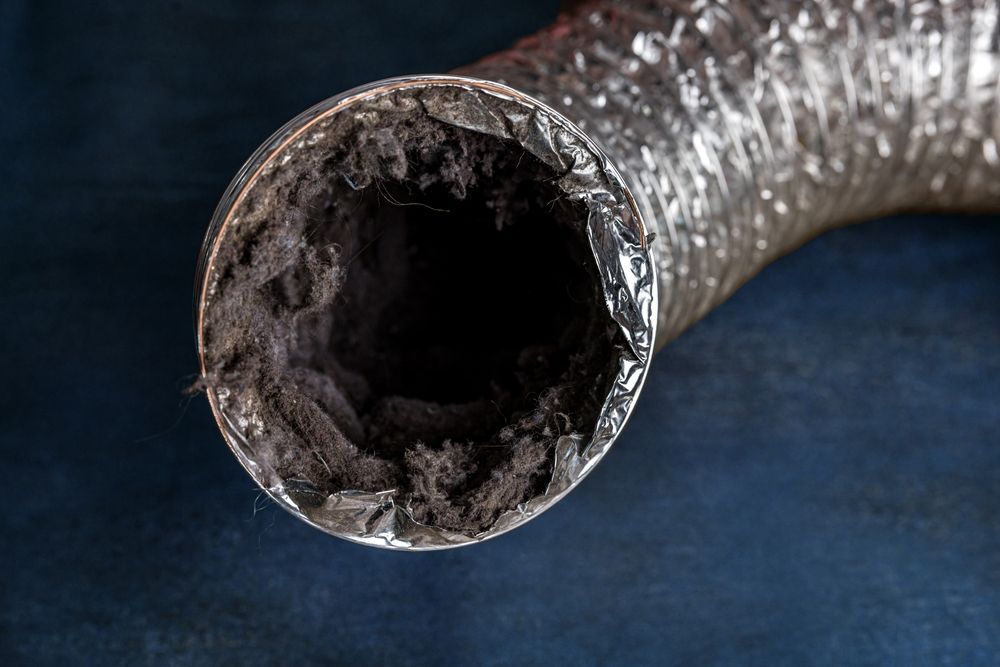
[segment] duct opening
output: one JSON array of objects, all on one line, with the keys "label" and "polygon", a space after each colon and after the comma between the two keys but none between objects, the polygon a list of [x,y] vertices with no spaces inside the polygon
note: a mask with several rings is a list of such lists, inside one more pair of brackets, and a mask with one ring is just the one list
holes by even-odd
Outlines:
[{"label": "duct opening", "polygon": [[302,480],[323,496],[342,491],[395,491],[394,500],[420,522],[469,535],[489,529],[501,513],[544,492],[551,475],[555,443],[563,435],[590,436],[615,377],[621,333],[607,310],[586,233],[587,207],[559,189],[560,174],[514,142],[435,120],[412,95],[399,94],[336,116],[300,139],[259,176],[240,203],[219,244],[205,317],[204,344],[208,383],[243,434],[257,462],[280,480]]}]

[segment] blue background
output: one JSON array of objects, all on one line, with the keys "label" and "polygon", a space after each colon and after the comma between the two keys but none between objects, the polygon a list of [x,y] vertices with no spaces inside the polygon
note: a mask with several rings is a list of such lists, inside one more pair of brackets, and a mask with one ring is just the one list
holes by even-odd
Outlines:
[{"label": "blue background", "polygon": [[18,664],[959,664],[1000,665],[1000,224],[988,217],[904,217],[836,231],[773,266],[657,358],[633,420],[613,451],[583,485],[544,517],[486,545],[443,553],[401,555],[360,547],[322,535],[266,502],[224,446],[202,396],[188,402],[179,393],[196,371],[191,315],[193,274],[202,233],[227,182],[254,148],[287,119],[324,97],[369,80],[407,72],[443,71],[504,46],[553,18],[556,3],[367,2],[243,4],[238,2],[58,3],[25,0],[0,4],[0,369],[0,488],[0,664]]}]

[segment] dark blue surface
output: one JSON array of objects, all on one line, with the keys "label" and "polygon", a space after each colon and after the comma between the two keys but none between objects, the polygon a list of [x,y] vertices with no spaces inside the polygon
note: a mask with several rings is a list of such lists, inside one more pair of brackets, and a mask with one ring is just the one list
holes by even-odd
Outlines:
[{"label": "dark blue surface", "polygon": [[178,394],[195,370],[190,297],[198,245],[215,203],[238,166],[269,133],[304,107],[350,86],[392,74],[444,70],[502,46],[550,20],[555,7],[525,0],[472,8],[468,3],[288,3],[269,9],[236,2],[56,4],[24,0],[0,4],[0,225],[0,364],[0,471],[4,502],[0,517],[0,664],[931,664],[1000,665],[1000,225],[995,218],[908,217],[837,231],[781,261],[658,357],[630,427],[591,479],[541,519],[486,545],[437,554],[401,554],[365,549],[323,535],[264,502],[217,435],[203,397],[188,405]]}]

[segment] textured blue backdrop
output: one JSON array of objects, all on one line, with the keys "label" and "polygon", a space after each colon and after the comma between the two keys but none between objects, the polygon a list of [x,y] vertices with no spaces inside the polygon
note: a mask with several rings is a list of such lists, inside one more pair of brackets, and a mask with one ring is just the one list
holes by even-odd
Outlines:
[{"label": "textured blue backdrop", "polygon": [[182,401],[179,392],[195,371],[190,298],[197,249],[215,202],[243,160],[272,130],[312,103],[357,83],[399,73],[444,70],[496,49],[551,20],[556,4],[524,0],[473,7],[465,2],[287,3],[271,7],[225,2],[102,3],[0,2],[0,369],[0,473],[4,499],[0,517],[0,664],[945,664],[1000,664],[1000,221],[991,218],[907,217],[837,231],[775,265],[658,357],[632,423],[609,457],[579,489],[540,520],[484,546],[437,554],[397,554],[362,548],[324,536],[263,501],[216,433],[204,400]]}]

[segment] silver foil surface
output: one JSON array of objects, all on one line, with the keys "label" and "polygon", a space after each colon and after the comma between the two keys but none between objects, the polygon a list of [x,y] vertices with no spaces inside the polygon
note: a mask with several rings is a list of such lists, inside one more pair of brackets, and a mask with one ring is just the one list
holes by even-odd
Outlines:
[{"label": "silver foil surface", "polygon": [[[558,441],[553,477],[545,494],[502,516],[492,529],[473,537],[415,523],[389,490],[339,493],[320,499],[290,480],[276,480],[257,464],[240,425],[253,422],[252,406],[243,405],[222,386],[207,387],[214,413],[231,447],[254,478],[285,508],[327,532],[366,544],[408,550],[444,548],[479,542],[516,527],[558,501],[592,469],[620,433],[637,396],[654,347],[662,346],[715,307],[769,262],[832,227],[906,209],[988,210],[1000,208],[1000,27],[1000,0],[789,1],[715,0],[607,0],[580,5],[540,32],[449,77],[412,77],[378,83],[329,100],[289,124],[258,151],[231,186],[218,209],[206,242],[199,285],[199,348],[205,305],[212,294],[212,247],[222,239],[231,212],[267,162],[300,139],[309,123],[358,97],[401,85],[446,85],[479,94],[460,95],[439,110],[438,119],[478,131],[517,138],[531,153],[567,168],[569,193],[587,201],[591,214],[587,229],[610,311],[628,333],[633,350],[621,360],[619,377],[590,442],[567,436]],[[481,103],[492,96],[505,104]]]},{"label": "silver foil surface", "polygon": [[1000,202],[1000,36],[998,0],[622,0],[588,3],[560,17],[554,25],[502,52],[459,71],[516,87],[561,111],[601,146],[626,179],[646,225],[655,235],[653,252],[658,269],[660,302],[657,345],[661,346],[710,311],[769,262],[832,227],[906,209],[995,210]]}]

